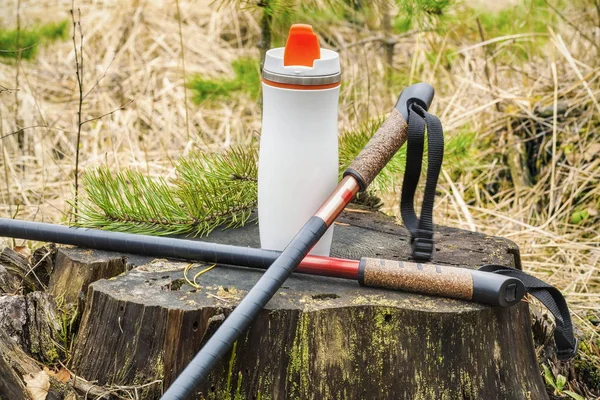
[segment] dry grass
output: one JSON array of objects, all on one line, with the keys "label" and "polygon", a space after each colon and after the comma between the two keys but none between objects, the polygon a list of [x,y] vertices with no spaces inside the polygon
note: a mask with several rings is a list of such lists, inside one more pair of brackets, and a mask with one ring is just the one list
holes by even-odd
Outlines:
[{"label": "dry grass", "polygon": [[[525,269],[563,290],[580,326],[597,339],[599,329],[588,321],[589,312],[597,312],[600,295],[598,207],[600,196],[600,132],[600,75],[599,50],[583,36],[598,37],[600,28],[594,25],[595,10],[574,7],[561,12],[581,30],[560,19],[555,30],[482,38],[464,26],[476,27],[476,20],[462,21],[462,28],[448,30],[446,34],[418,33],[402,37],[396,48],[395,68],[409,82],[425,80],[435,85],[438,94],[432,111],[441,117],[448,135],[467,129],[476,133],[477,150],[463,165],[446,166],[436,210],[437,223],[508,237],[520,245]],[[126,0],[76,2],[81,9],[85,59],[84,85],[87,92],[102,78],[83,104],[84,119],[105,114],[132,100],[125,109],[86,125],[82,133],[82,164],[85,169],[105,163],[116,170],[131,167],[166,177],[174,172],[172,160],[196,148],[222,148],[255,140],[260,130],[260,106],[245,94],[226,101],[186,105],[177,12],[174,2]],[[67,202],[72,196],[74,171],[77,94],[72,43],[65,40],[40,49],[37,61],[20,63],[18,122],[15,118],[15,93],[0,92],[0,137],[27,126],[46,126],[26,130],[26,152],[20,150],[13,136],[2,141],[0,165],[10,179],[0,187],[0,215],[40,221],[66,222]],[[231,62],[241,57],[259,57],[255,45],[259,37],[258,16],[230,5],[217,7],[209,1],[179,1],[185,49],[185,68],[188,76],[196,74],[207,77],[232,76]],[[400,88],[386,86],[384,57],[378,42],[366,40],[361,46],[352,44],[380,33],[344,23],[323,31],[340,45],[345,80],[340,102],[340,129],[351,127],[371,116],[384,114]],[[70,1],[21,1],[22,26],[41,21],[69,19]],[[539,174],[535,182],[528,182],[524,169],[509,163],[522,155],[525,142],[537,141],[545,160],[538,162]],[[0,86],[14,89],[16,64],[0,63]],[[5,0],[0,24],[15,27],[16,0]],[[511,55],[514,48],[538,49],[525,63]],[[572,224],[574,210],[586,209],[588,220]],[[398,209],[394,197],[386,194],[388,212]],[[551,111],[543,115],[535,111],[545,107]],[[444,61],[446,54],[453,58],[450,64]],[[186,106],[190,123],[186,127]]]}]

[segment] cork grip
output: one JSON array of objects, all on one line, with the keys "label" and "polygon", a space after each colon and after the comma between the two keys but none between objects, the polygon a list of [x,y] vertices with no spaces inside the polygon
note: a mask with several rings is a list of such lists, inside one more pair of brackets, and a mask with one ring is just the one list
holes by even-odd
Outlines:
[{"label": "cork grip", "polygon": [[364,191],[407,139],[409,108],[411,104],[417,103],[427,111],[434,97],[434,88],[426,83],[417,83],[406,88],[400,95],[395,107],[390,115],[344,173],[344,176],[353,176],[358,182],[360,186],[360,191]]},{"label": "cork grip", "polygon": [[466,300],[471,300],[473,296],[473,280],[471,271],[467,269],[438,265],[386,260],[367,258],[362,258],[359,267],[359,282],[366,286],[386,288]]},{"label": "cork grip", "polygon": [[353,175],[359,182],[362,192],[374,180],[377,175],[393,156],[396,152],[405,142],[407,138],[407,130],[408,126],[406,121],[400,112],[395,107],[391,114],[359,154],[352,162],[343,175]]}]

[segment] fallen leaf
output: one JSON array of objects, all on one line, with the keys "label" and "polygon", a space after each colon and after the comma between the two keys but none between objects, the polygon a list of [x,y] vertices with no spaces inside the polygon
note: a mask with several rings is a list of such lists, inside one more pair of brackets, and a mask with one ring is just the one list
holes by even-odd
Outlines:
[{"label": "fallen leaf", "polygon": [[31,256],[31,252],[30,249],[25,246],[15,246],[14,249],[14,251],[26,257],[30,257]]},{"label": "fallen leaf", "polygon": [[62,382],[65,383],[69,382],[71,378],[69,371],[64,368],[61,368],[56,375],[56,379],[57,379]]},{"label": "fallen leaf", "polygon": [[48,394],[50,387],[50,383],[49,379],[50,377],[46,371],[42,370],[35,375],[29,374],[23,378],[26,384],[26,388],[32,399],[33,400],[45,400]]},{"label": "fallen leaf", "polygon": [[71,377],[69,371],[64,368],[62,368],[56,372],[53,371],[48,369],[49,368],[44,368],[44,370],[49,376],[53,377],[61,382],[66,383],[70,381]]}]

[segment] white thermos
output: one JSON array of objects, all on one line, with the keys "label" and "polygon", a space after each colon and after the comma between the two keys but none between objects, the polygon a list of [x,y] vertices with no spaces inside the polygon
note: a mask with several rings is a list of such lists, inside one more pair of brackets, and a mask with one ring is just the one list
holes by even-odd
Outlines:
[{"label": "white thermos", "polygon": [[[263,105],[262,132],[260,142],[258,181],[258,208],[261,248],[282,251],[308,219],[313,215],[337,185],[338,179],[338,136],[337,124],[340,81],[339,53],[319,47],[319,42],[310,25],[295,24],[291,27],[285,48],[270,49],[266,54],[262,75]],[[330,251],[333,229],[333,225],[313,248],[310,254],[328,256]]]}]

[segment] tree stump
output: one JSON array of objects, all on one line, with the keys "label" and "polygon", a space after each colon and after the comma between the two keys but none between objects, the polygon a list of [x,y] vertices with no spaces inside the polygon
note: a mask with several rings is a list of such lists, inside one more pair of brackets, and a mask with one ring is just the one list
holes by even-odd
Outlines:
[{"label": "tree stump", "polygon": [[37,374],[41,369],[34,360],[27,356],[26,354],[12,338],[2,329],[0,329],[0,399],[28,399],[29,397],[24,380],[25,376]]},{"label": "tree stump", "polygon": [[81,251],[77,249],[63,248],[56,251],[55,267],[49,281],[49,285],[48,289],[55,297],[60,298],[69,306],[76,306],[80,297],[84,297],[90,283],[106,278],[107,279],[118,275],[126,271],[126,263],[123,257],[110,252],[90,251]]},{"label": "tree stump", "polygon": [[[504,309],[456,300],[361,287],[354,281],[294,274],[269,303],[233,350],[198,390],[197,399],[542,399],[548,398],[537,362],[531,333],[531,321],[527,303]],[[90,284],[71,369],[87,380],[97,380],[99,384],[142,384],[162,378],[163,384],[145,386],[143,398],[156,399],[181,371],[261,275],[262,271],[237,267],[219,266],[198,277],[199,289],[189,285],[182,272],[188,263],[159,260],[148,262],[137,260],[139,266],[124,275]],[[358,259],[363,256],[408,260],[410,252],[408,231],[383,214],[353,208],[344,212],[335,225],[332,256]],[[505,239],[444,227],[437,227],[435,263],[472,268],[488,263],[498,263],[520,268],[519,251],[515,244]],[[254,247],[259,245],[257,225],[250,225],[240,229],[215,232],[205,240]],[[194,264],[188,274],[190,279],[207,264]]]}]

